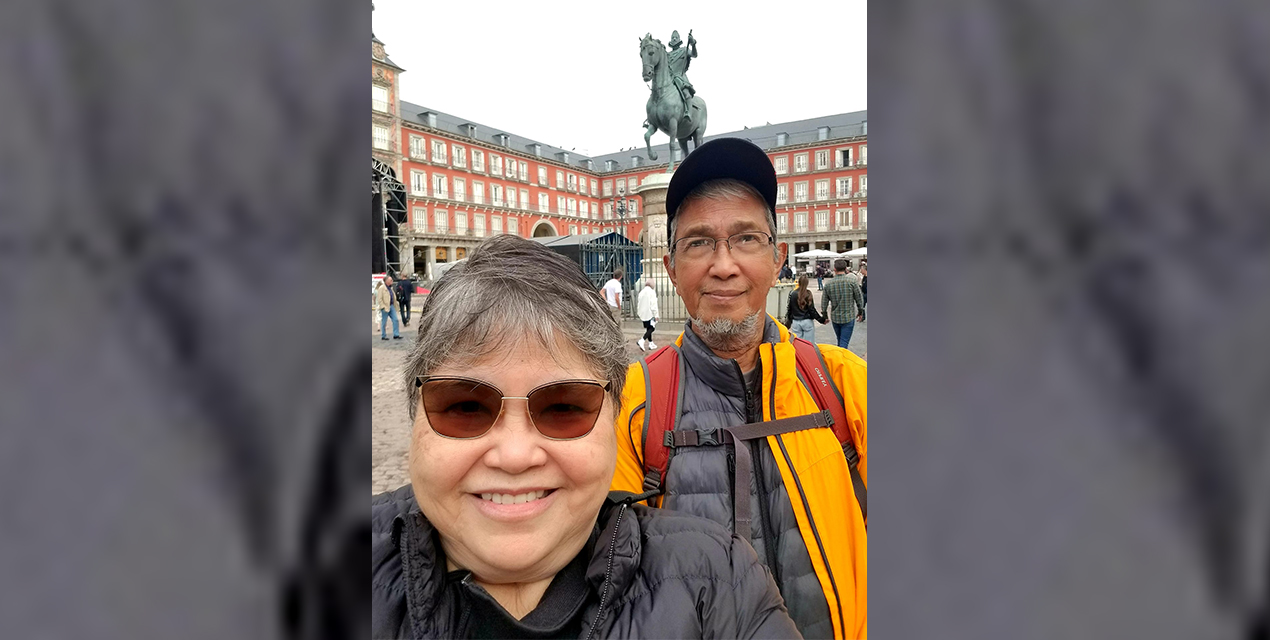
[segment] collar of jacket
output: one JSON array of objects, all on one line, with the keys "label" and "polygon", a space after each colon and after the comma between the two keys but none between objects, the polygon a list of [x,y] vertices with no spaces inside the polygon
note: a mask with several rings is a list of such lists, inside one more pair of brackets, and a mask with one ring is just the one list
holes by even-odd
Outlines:
[{"label": "collar of jacket", "polygon": [[[454,631],[445,627],[450,618],[437,610],[445,583],[446,563],[435,529],[421,511],[412,496],[393,520],[393,544],[400,549],[407,604],[407,616],[415,632],[425,637],[453,637]],[[591,538],[594,550],[586,571],[586,580],[597,595],[603,591],[605,580],[609,581],[609,601],[605,608],[610,608],[614,598],[628,590],[636,574],[641,558],[641,530],[635,515],[629,511],[629,505],[646,497],[622,492],[611,492],[602,505]],[[589,628],[593,620],[583,619],[584,628]]]},{"label": "collar of jacket", "polygon": [[[719,358],[691,329],[692,320],[686,322],[680,345],[680,352],[686,363],[696,377],[718,393],[733,397],[745,397],[744,379],[737,376],[737,366],[732,359]],[[769,315],[765,314],[763,343],[780,343],[788,340],[788,336]]]}]

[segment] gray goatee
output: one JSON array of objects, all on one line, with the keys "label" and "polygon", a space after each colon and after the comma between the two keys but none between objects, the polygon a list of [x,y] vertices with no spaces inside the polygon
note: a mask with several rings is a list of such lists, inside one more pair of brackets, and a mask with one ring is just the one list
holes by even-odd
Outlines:
[{"label": "gray goatee", "polygon": [[738,322],[722,317],[708,323],[694,317],[690,317],[693,330],[703,343],[713,350],[725,352],[738,351],[754,343],[759,339],[758,332],[759,323],[763,313],[760,310]]}]

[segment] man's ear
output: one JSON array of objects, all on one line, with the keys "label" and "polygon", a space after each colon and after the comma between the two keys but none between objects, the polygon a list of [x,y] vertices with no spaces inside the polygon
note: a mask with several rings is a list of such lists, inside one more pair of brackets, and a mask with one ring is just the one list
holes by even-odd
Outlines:
[{"label": "man's ear", "polygon": [[673,286],[677,286],[677,279],[670,254],[668,253],[662,257],[665,270],[671,281]]}]

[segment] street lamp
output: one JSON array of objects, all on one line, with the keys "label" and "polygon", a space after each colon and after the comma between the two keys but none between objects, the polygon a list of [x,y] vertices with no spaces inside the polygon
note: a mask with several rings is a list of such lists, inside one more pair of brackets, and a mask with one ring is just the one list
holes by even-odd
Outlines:
[{"label": "street lamp", "polygon": [[614,212],[618,219],[620,232],[623,237],[626,237],[626,227],[625,220],[627,212],[627,204],[624,197],[625,193],[625,186],[624,182],[619,182],[616,187],[616,194],[611,198]]}]

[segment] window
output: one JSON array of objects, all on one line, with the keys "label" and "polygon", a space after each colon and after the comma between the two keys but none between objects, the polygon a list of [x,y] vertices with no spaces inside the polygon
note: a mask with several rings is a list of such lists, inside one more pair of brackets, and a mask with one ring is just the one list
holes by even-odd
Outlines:
[{"label": "window", "polygon": [[434,232],[439,233],[448,233],[448,211],[438,209],[434,213]]},{"label": "window", "polygon": [[453,162],[453,166],[462,168],[466,167],[466,152],[464,147],[456,145],[454,145],[452,149]]},{"label": "window", "polygon": [[506,189],[506,194],[507,206],[510,208],[515,208],[518,206],[517,202],[517,190],[510,187]]},{"label": "window", "polygon": [[372,85],[372,105],[373,109],[383,112],[388,112],[389,90],[382,86]]},{"label": "window", "polygon": [[478,149],[472,149],[472,167],[473,171],[481,172],[485,172],[484,161],[484,152]]},{"label": "window", "polygon": [[774,163],[775,169],[775,173],[778,175],[784,175],[788,173],[788,156],[777,156]]},{"label": "window", "polygon": [[778,190],[776,198],[776,204],[781,205],[787,203],[788,197],[788,185],[783,183],[778,185]]},{"label": "window", "polygon": [[520,180],[527,182],[528,180],[528,163],[525,161],[518,161],[518,175]]},{"label": "window", "polygon": [[577,180],[577,176],[573,174],[567,174],[567,188],[571,191],[578,191]]},{"label": "window", "polygon": [[569,215],[573,216],[577,216],[577,201],[573,198],[569,198],[567,202],[567,210]]},{"label": "window", "polygon": [[520,209],[528,209],[529,205],[529,191],[526,189],[519,189],[520,199]]},{"label": "window", "polygon": [[506,168],[505,177],[512,179],[516,178],[517,172],[517,161],[509,157],[506,161]]},{"label": "window", "polygon": [[491,184],[490,189],[492,200],[492,204],[495,206],[503,206],[503,189],[502,185],[496,184]]},{"label": "window", "polygon": [[456,178],[454,180],[454,193],[453,198],[457,201],[464,201],[466,196],[465,180]]},{"label": "window", "polygon": [[595,179],[590,179],[590,194],[594,196],[598,194],[598,181]]},{"label": "window", "polygon": [[867,198],[867,175],[863,174],[859,176],[859,183],[861,194]]},{"label": "window", "polygon": [[777,225],[779,234],[784,234],[788,233],[788,214],[784,213],[777,214]]},{"label": "window", "polygon": [[485,237],[485,214],[473,214],[473,227],[476,237]]},{"label": "window", "polygon": [[411,195],[424,196],[427,194],[426,187],[426,172],[411,170]]},{"label": "window", "polygon": [[816,192],[816,200],[827,200],[829,196],[829,180],[826,179],[822,180],[817,180],[815,184]]},{"label": "window", "polygon": [[574,224],[570,224],[569,227],[569,234],[572,235],[577,235],[578,233],[578,225]]},{"label": "window", "polygon": [[828,210],[820,211],[815,212],[815,224],[816,231],[821,232],[828,230]]},{"label": "window", "polygon": [[600,205],[598,201],[592,201],[591,206],[591,215],[592,219],[598,220],[599,218]]},{"label": "window", "polygon": [[426,232],[426,210],[422,208],[414,208],[412,211],[411,220],[413,229],[418,232]]},{"label": "window", "polygon": [[589,209],[589,202],[584,200],[580,201],[579,208],[579,215],[584,218],[588,218],[590,216]]},{"label": "window", "polygon": [[387,127],[377,125],[373,125],[373,146],[378,149],[387,150],[389,149],[389,131]]},{"label": "window", "polygon": [[557,196],[557,200],[555,214],[564,214],[566,209],[564,196]]},{"label": "window", "polygon": [[837,179],[837,198],[842,199],[850,197],[851,189],[851,177],[841,177]]},{"label": "window", "polygon": [[502,157],[491,153],[490,158],[491,175],[501,175],[503,171]]},{"label": "window", "polygon": [[815,165],[817,170],[821,170],[829,168],[829,150],[819,150],[815,152]]},{"label": "window", "polygon": [[849,167],[853,165],[852,158],[852,149],[848,147],[846,148],[837,149],[837,154],[835,164],[837,168]]},{"label": "window", "polygon": [[433,174],[433,196],[439,198],[448,198],[448,188],[446,176],[439,174]]},{"label": "window", "polygon": [[867,165],[867,145],[861,145],[859,149],[859,163],[862,165]]},{"label": "window", "polygon": [[861,207],[858,209],[859,221],[859,229],[867,229],[867,207]]},{"label": "window", "polygon": [[409,155],[414,158],[426,159],[427,156],[425,150],[425,141],[423,137],[412,135],[410,138]]},{"label": "window", "polygon": [[490,221],[491,235],[497,235],[502,233],[502,226],[503,220],[501,216],[492,216]]},{"label": "window", "polygon": [[794,168],[795,172],[805,172],[808,168],[808,157],[806,153],[794,155],[795,166]]},{"label": "window", "polygon": [[840,209],[836,211],[836,219],[835,223],[836,229],[841,230],[850,229],[850,219],[851,209]]},{"label": "window", "polygon": [[545,193],[538,193],[538,208],[539,212],[544,213],[549,213],[549,196]]},{"label": "window", "polygon": [[588,194],[587,187],[587,183],[585,178],[580,178],[578,187],[580,193],[584,194]]},{"label": "window", "polygon": [[547,171],[546,167],[540,165],[538,168],[538,184],[543,186],[547,185]]},{"label": "window", "polygon": [[557,170],[556,173],[556,189],[565,189],[564,178],[564,172]]},{"label": "window", "polygon": [[603,211],[604,219],[612,219],[612,210],[610,201],[603,204]]},{"label": "window", "polygon": [[630,199],[628,202],[628,216],[634,217],[638,215],[638,200],[634,199]]},{"label": "window", "polygon": [[795,233],[808,233],[808,219],[807,212],[795,212]]},{"label": "window", "polygon": [[605,180],[602,184],[603,193],[601,194],[605,197],[610,197],[613,195],[612,188],[612,180]]},{"label": "window", "polygon": [[509,234],[515,235],[519,235],[518,228],[518,219],[515,217],[509,217],[507,220],[507,229]]},{"label": "window", "polygon": [[455,212],[455,231],[456,235],[466,235],[467,231],[467,214],[464,212]]},{"label": "window", "polygon": [[447,162],[446,155],[446,145],[444,141],[438,140],[432,140],[432,161],[438,163],[444,164]]},{"label": "window", "polygon": [[634,193],[639,185],[639,181],[637,177],[630,177],[627,181],[627,193]]},{"label": "window", "polygon": [[795,184],[795,203],[802,203],[807,201],[808,182],[800,182]]},{"label": "window", "polygon": [[472,202],[478,204],[487,204],[485,198],[484,183],[474,181],[472,185]]}]

